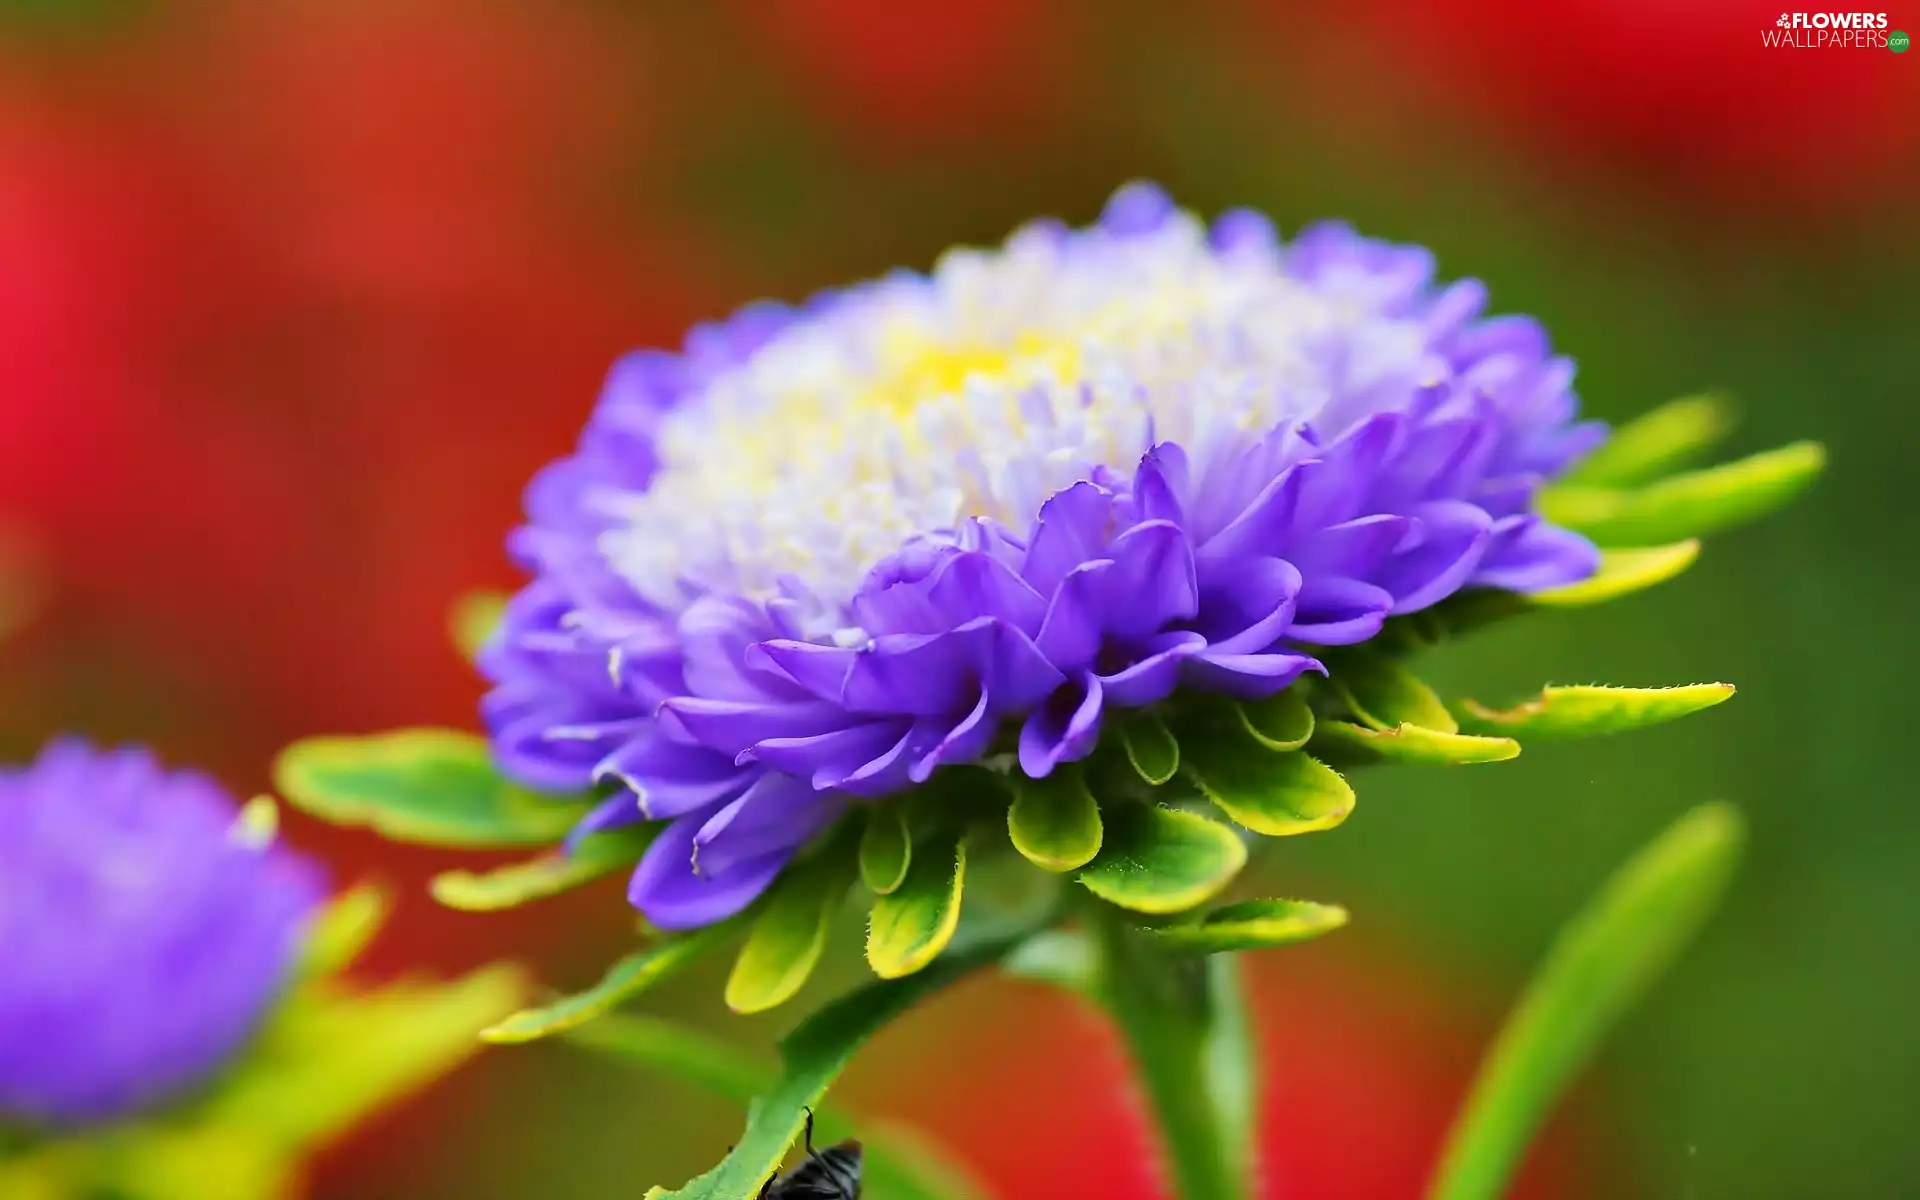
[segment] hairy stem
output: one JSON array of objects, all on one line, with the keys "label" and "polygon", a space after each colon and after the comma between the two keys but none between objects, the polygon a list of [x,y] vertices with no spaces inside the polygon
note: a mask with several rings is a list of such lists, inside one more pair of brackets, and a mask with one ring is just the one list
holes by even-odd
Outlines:
[{"label": "hairy stem", "polygon": [[1254,1062],[1240,995],[1237,964],[1230,955],[1200,956],[1167,954],[1154,947],[1117,912],[1108,909],[1092,916],[1099,955],[1101,996],[1125,1040],[1158,1132],[1170,1181],[1181,1200],[1247,1200],[1251,1196]]}]

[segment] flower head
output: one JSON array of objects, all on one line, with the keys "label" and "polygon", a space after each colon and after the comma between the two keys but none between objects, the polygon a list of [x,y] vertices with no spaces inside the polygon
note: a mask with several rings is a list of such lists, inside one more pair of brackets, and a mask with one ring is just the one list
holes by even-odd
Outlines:
[{"label": "flower head", "polygon": [[286,980],[303,928],[323,898],[323,879],[313,863],[235,834],[236,805],[215,781],[192,772],[166,772],[146,750],[97,751],[75,740],[51,743],[32,766],[0,774],[0,1124],[73,1125],[117,1117],[201,1083],[237,1049]]},{"label": "flower head", "polygon": [[692,333],[681,353],[637,352],[617,364],[576,453],[537,476],[512,550],[536,577],[512,602],[482,661],[495,684],[484,710],[502,766],[533,787],[619,786],[581,830],[651,819],[668,823],[634,871],[631,900],[663,928],[700,927],[740,910],[849,805],[920,785],[944,767],[987,760],[1036,780],[1092,753],[1111,715],[1191,691],[1261,699],[1324,667],[1321,648],[1367,642],[1391,616],[1419,611],[1468,586],[1526,591],[1573,583],[1596,569],[1598,551],[1534,511],[1535,493],[1605,434],[1577,421],[1572,368],[1530,318],[1482,316],[1486,289],[1473,279],[1437,285],[1431,254],[1322,224],[1283,244],[1260,215],[1233,211],[1207,226],[1146,185],[1121,189],[1092,228],[1030,224],[996,251],[953,251],[928,275],[901,274],[817,297],[796,309],[761,303]]}]

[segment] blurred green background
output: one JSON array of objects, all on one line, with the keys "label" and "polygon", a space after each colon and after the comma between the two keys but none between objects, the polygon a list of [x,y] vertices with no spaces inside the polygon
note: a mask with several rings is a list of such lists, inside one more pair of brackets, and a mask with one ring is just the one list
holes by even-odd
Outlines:
[{"label": "blurred green background", "polygon": [[[1537,314],[1576,360],[1589,410],[1617,420],[1684,391],[1723,387],[1744,407],[1734,452],[1815,436],[1833,451],[1828,479],[1787,514],[1715,542],[1689,576],[1628,603],[1509,626],[1441,653],[1435,682],[1490,702],[1516,699],[1543,682],[1738,683],[1735,702],[1677,726],[1606,742],[1539,747],[1505,766],[1371,775],[1342,830],[1273,847],[1257,869],[1270,888],[1349,904],[1357,921],[1333,940],[1264,957],[1256,971],[1272,1080],[1265,1121],[1274,1196],[1413,1195],[1482,1041],[1558,924],[1618,861],[1693,802],[1724,796],[1751,815],[1751,853],[1727,908],[1679,969],[1623,1027],[1525,1181],[1531,1196],[1886,1197],[1920,1194],[1918,803],[1898,760],[1915,660],[1902,609],[1920,583],[1908,494],[1918,415],[1920,55],[1761,49],[1774,9],[1704,0],[1674,12],[1611,0],[1351,3],[740,0],[658,5],[522,0],[2,4],[0,23],[0,523],[45,600],[31,626],[0,649],[0,749],[20,758],[56,729],[145,741],[257,790],[273,750],[301,733],[471,720],[478,687],[444,639],[445,608],[461,590],[515,583],[498,549],[528,475],[567,448],[612,357],[763,294],[785,298],[998,237],[1040,213],[1084,222],[1119,182],[1153,177],[1199,211],[1254,204],[1290,230],[1324,215],[1436,250],[1444,273],[1485,278],[1499,310]],[[496,1051],[333,1155],[316,1177],[317,1196],[633,1196],[706,1167],[738,1132],[738,1112],[668,1081],[624,1074],[562,1046]],[[1155,1195],[1115,1049],[1089,1019],[1034,989],[986,981],[922,1011],[863,1055],[846,1088],[851,1104],[927,1123],[1006,1197]],[[589,980],[631,932],[617,887],[494,919],[437,912],[418,889],[372,963],[376,973],[523,956],[563,987]],[[414,884],[451,861],[292,821],[291,835],[351,878],[376,874]],[[785,1018],[724,1017],[714,967],[651,1001],[765,1055]],[[858,979],[857,936],[848,929],[810,997]]]}]

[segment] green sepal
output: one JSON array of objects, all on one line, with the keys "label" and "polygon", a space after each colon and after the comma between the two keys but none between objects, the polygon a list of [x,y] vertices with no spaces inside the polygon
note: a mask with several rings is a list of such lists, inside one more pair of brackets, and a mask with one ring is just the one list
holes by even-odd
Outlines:
[{"label": "green sepal", "polygon": [[1350,652],[1332,656],[1330,685],[1361,724],[1377,730],[1389,730],[1406,724],[1446,733],[1458,732],[1457,722],[1438,695],[1399,661],[1374,654]]},{"label": "green sepal", "polygon": [[1206,902],[1228,885],[1246,863],[1247,851],[1239,836],[1225,826],[1189,811],[1149,804],[1113,805],[1106,814],[1106,833],[1101,853],[1076,877],[1091,893],[1115,905],[1139,913],[1162,914],[1186,911]]},{"label": "green sepal", "polygon": [[1114,723],[1125,755],[1136,774],[1150,786],[1161,786],[1173,778],[1180,763],[1180,745],[1172,733],[1155,713],[1147,709],[1123,710]]},{"label": "green sepal", "polygon": [[749,1014],[765,1011],[783,1004],[800,990],[816,967],[824,949],[832,921],[843,902],[856,870],[850,847],[842,842],[823,847],[820,852],[785,869],[760,905],[725,986],[725,1002],[734,1012]]},{"label": "green sepal", "polygon": [[1348,766],[1388,762],[1448,765],[1464,765],[1505,761],[1520,755],[1521,744],[1510,737],[1489,737],[1443,732],[1410,723],[1383,730],[1369,728],[1344,721],[1322,721],[1316,731],[1312,749]]},{"label": "green sepal", "polygon": [[629,955],[615,962],[593,987],[543,1006],[523,1009],[482,1031],[480,1035],[484,1041],[504,1044],[521,1043],[546,1037],[593,1019],[677,973],[733,938],[753,911],[688,932]]},{"label": "green sepal", "polygon": [[1642,485],[1690,464],[1729,433],[1736,420],[1733,407],[1724,395],[1702,394],[1675,399],[1657,407],[1612,431],[1608,439],[1565,475],[1564,482],[1571,485],[1622,488]]},{"label": "green sepal", "polygon": [[1213,745],[1205,761],[1189,764],[1182,772],[1209,801],[1244,828],[1268,836],[1290,836],[1330,829],[1344,822],[1356,803],[1352,789],[1338,773],[1304,751],[1273,753],[1257,747],[1242,748]]},{"label": "green sepal", "polygon": [[865,885],[877,895],[887,895],[897,890],[905,880],[912,861],[912,837],[899,802],[871,806],[858,849],[859,872]]},{"label": "green sepal", "polygon": [[1615,872],[1583,910],[1564,926],[1482,1062],[1467,1100],[1454,1123],[1428,1196],[1433,1200],[1493,1200],[1502,1195],[1532,1136],[1609,1027],[1645,992],[1705,923],[1730,881],[1744,837],[1743,820],[1732,806],[1710,803],[1686,814]]},{"label": "green sepal", "polygon": [[897,979],[924,969],[948,945],[958,925],[965,882],[967,849],[964,837],[947,831],[933,836],[916,849],[904,881],[895,891],[877,897],[871,911],[865,954],[873,971],[883,979]]},{"label": "green sepal", "polygon": [[1592,685],[1548,686],[1536,697],[1507,709],[1492,709],[1470,699],[1462,702],[1462,717],[1472,728],[1533,738],[1574,738],[1623,732],[1665,723],[1722,703],[1735,693],[1735,686],[1724,682],[1663,688],[1627,688]]},{"label": "green sepal", "polygon": [[1148,931],[1153,941],[1165,948],[1207,954],[1267,948],[1312,939],[1348,924],[1349,912],[1341,906],[1289,899],[1256,899],[1229,905],[1211,911],[1198,921],[1158,927]]},{"label": "green sepal", "polygon": [[480,912],[514,908],[533,901],[557,895],[633,865],[658,833],[659,825],[637,824],[589,835],[570,851],[556,850],[522,862],[507,864],[487,871],[452,870],[435,875],[428,884],[431,895],[444,906],[461,911]]},{"label": "green sepal", "polygon": [[510,597],[507,593],[492,591],[477,591],[464,594],[456,600],[448,616],[449,633],[455,646],[466,659],[474,659],[500,626]]},{"label": "green sepal", "polygon": [[1041,931],[1026,939],[1011,951],[1001,963],[1001,971],[1011,977],[1045,983],[1078,994],[1091,995],[1097,986],[1097,955],[1094,945],[1084,933],[1077,930],[1055,928]]},{"label": "green sepal", "polygon": [[1523,598],[1515,597],[1525,606],[1548,608],[1580,608],[1607,602],[1656,586],[1681,574],[1697,560],[1701,542],[1691,539],[1661,546],[1603,550],[1599,568],[1588,579],[1558,588],[1530,593]]},{"label": "green sepal", "polygon": [[317,818],[339,825],[368,826],[391,840],[433,846],[473,848],[543,844],[558,840],[592,807],[591,796],[541,796],[505,780],[492,762],[486,740],[474,734],[450,729],[416,728],[363,736],[332,736],[304,739],[283,750],[274,764],[275,786],[288,801]]},{"label": "green sepal", "polygon": [[1260,744],[1270,750],[1283,752],[1297,750],[1306,745],[1314,729],[1315,717],[1306,697],[1306,689],[1299,681],[1272,696],[1263,699],[1240,701],[1234,705],[1240,726]]},{"label": "green sepal", "polygon": [[1649,546],[1703,535],[1753,520],[1782,506],[1806,488],[1824,468],[1826,453],[1821,444],[1805,440],[1729,463],[1669,477],[1636,491],[1567,484],[1545,490],[1539,499],[1542,516],[1607,546]]},{"label": "green sepal", "polygon": [[1015,798],[1008,811],[1008,829],[1013,846],[1030,862],[1048,871],[1061,872],[1073,871],[1092,861],[1100,849],[1103,835],[1100,809],[1078,764],[1061,764],[1045,778],[1035,780],[1017,772],[1007,778]]},{"label": "green sepal", "polygon": [[1020,938],[1016,936],[953,952],[908,977],[872,983],[826,1005],[796,1026],[781,1042],[782,1071],[777,1081],[748,1108],[746,1127],[725,1159],[716,1167],[676,1189],[649,1188],[646,1200],[741,1200],[759,1195],[764,1184],[772,1177],[803,1130],[807,1110],[815,1107],[864,1042],[916,1003],[1003,956]]}]

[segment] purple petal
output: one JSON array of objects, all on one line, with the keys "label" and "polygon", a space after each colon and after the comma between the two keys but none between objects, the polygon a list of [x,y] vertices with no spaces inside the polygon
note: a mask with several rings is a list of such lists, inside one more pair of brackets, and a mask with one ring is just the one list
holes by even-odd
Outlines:
[{"label": "purple petal", "polygon": [[737,914],[762,893],[794,853],[792,847],[732,866],[730,870],[696,875],[693,866],[693,841],[706,816],[689,814],[668,825],[646,851],[629,880],[629,902],[662,930],[683,930],[701,927]]},{"label": "purple petal", "polygon": [[1196,615],[1198,604],[1198,589],[1192,552],[1184,533],[1172,522],[1154,521],[1132,527],[1115,540],[1112,550],[1115,565],[1107,577],[1108,599],[1107,632],[1122,639],[1134,640]]},{"label": "purple petal", "polygon": [[1357,580],[1324,577],[1306,580],[1296,600],[1296,610],[1288,635],[1291,641],[1321,645],[1346,645],[1361,642],[1378,633],[1393,605],[1394,597],[1383,588]]},{"label": "purple petal", "polygon": [[1384,564],[1371,580],[1395,595],[1394,614],[1402,614],[1425,608],[1457,590],[1473,572],[1491,536],[1491,520],[1483,510],[1462,501],[1442,501],[1417,506],[1412,513],[1426,528],[1421,544]]},{"label": "purple petal", "polygon": [[1089,674],[1082,677],[1078,689],[1063,689],[1028,717],[1019,735],[1018,756],[1021,769],[1029,778],[1045,778],[1061,761],[1076,761],[1090,754],[1098,740],[1103,706],[1103,688],[1099,678]]}]

